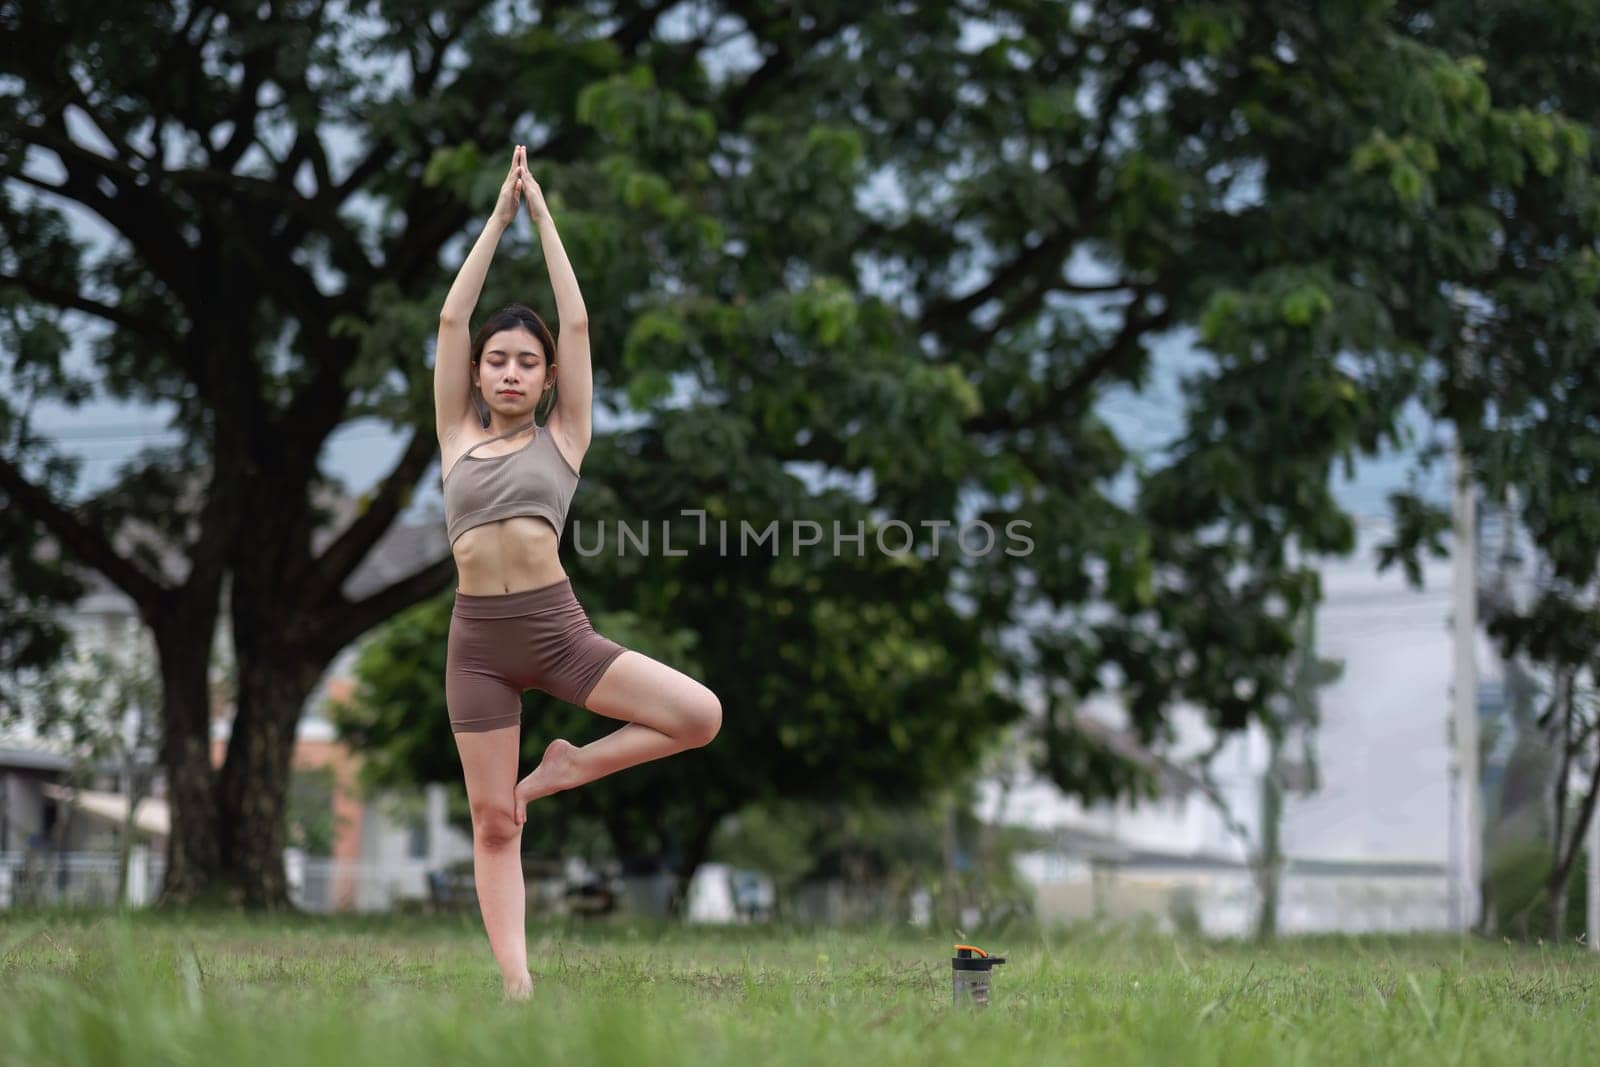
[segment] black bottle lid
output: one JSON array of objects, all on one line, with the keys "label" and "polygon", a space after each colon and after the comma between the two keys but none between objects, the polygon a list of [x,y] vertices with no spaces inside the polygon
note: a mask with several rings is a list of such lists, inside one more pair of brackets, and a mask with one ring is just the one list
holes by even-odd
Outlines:
[{"label": "black bottle lid", "polygon": [[1005,957],[992,956],[976,946],[959,944],[954,946],[957,955],[952,958],[952,969],[959,970],[988,971],[994,966],[1005,962]]}]

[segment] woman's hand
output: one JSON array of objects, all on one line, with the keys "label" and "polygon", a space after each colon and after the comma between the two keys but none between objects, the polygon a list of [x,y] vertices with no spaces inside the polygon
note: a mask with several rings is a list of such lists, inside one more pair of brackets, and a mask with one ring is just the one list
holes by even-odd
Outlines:
[{"label": "woman's hand", "polygon": [[499,193],[492,217],[502,228],[509,228],[515,219],[518,206],[523,194],[523,189],[519,177],[521,165],[523,146],[517,145],[514,151],[512,162]]},{"label": "woman's hand", "polygon": [[531,222],[537,227],[550,213],[543,197],[542,190],[527,169],[525,146],[518,146],[518,160],[520,192]]}]

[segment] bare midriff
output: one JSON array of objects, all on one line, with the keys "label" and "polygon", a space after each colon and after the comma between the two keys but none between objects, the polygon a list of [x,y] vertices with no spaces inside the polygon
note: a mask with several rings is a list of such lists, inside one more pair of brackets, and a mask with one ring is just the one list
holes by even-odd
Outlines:
[{"label": "bare midriff", "polygon": [[559,582],[567,577],[558,557],[559,538],[551,522],[538,516],[516,516],[473,527],[460,535],[452,549],[458,572],[458,591],[468,595],[498,595],[538,588]]}]

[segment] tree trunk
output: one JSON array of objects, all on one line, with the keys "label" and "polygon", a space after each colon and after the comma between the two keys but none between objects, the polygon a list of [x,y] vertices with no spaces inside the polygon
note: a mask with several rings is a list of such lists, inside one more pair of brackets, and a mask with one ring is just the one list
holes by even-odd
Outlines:
[{"label": "tree trunk", "polygon": [[1546,895],[1549,908],[1549,915],[1547,921],[1546,936],[1550,941],[1558,943],[1565,939],[1566,933],[1565,924],[1568,901],[1570,878],[1570,868],[1563,869],[1558,865],[1553,871],[1547,882]]},{"label": "tree trunk", "polygon": [[214,894],[214,881],[221,867],[216,789],[210,754],[210,697],[208,671],[215,616],[203,627],[175,615],[148,621],[155,631],[163,684],[163,726],[160,757],[166,776],[170,821],[166,865],[156,907],[182,906],[203,903]]},{"label": "tree trunk", "polygon": [[303,654],[264,654],[249,650],[251,642],[239,643],[239,687],[237,708],[219,784],[222,879],[230,900],[249,908],[268,910],[291,910],[284,860],[288,787],[298,722],[306,700],[326,664],[314,664]]},{"label": "tree trunk", "polygon": [[1587,842],[1590,824],[1600,803],[1600,760],[1597,760],[1570,830],[1563,838],[1558,836],[1552,859],[1552,868],[1546,884],[1546,897],[1550,912],[1547,922],[1547,936],[1554,941],[1565,937],[1565,924],[1571,877],[1578,858]]},{"label": "tree trunk", "polygon": [[272,911],[291,909],[285,865],[287,795],[297,728],[305,700],[333,653],[320,657],[311,653],[313,636],[304,632],[315,606],[304,602],[312,519],[305,506],[306,487],[297,483],[288,456],[269,469],[254,454],[241,465],[259,489],[246,503],[228,558],[231,577],[229,611],[238,679],[234,715],[218,787],[221,880],[229,898],[242,907]]}]

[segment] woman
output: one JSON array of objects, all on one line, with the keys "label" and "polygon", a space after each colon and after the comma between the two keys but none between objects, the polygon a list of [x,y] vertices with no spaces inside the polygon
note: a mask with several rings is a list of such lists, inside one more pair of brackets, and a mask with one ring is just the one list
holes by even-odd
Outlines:
[{"label": "woman", "polygon": [[[436,415],[447,525],[459,579],[449,633],[446,674],[447,711],[463,766],[473,825],[475,884],[486,929],[508,999],[526,999],[531,993],[524,932],[525,898],[520,842],[528,802],[625,768],[709,743],[721,726],[721,702],[700,682],[595,632],[558,559],[560,536],[590,438],[592,383],[587,315],[578,285],[539,186],[527,171],[524,148],[518,145],[494,209],[453,283],[441,312],[435,364]],[[495,312],[470,336],[468,325],[499,239],[515,218],[524,203],[544,248],[561,328],[558,341],[535,312],[516,304]],[[521,693],[531,687],[628,724],[581,749],[560,738],[549,742],[536,769],[518,781]]]}]

